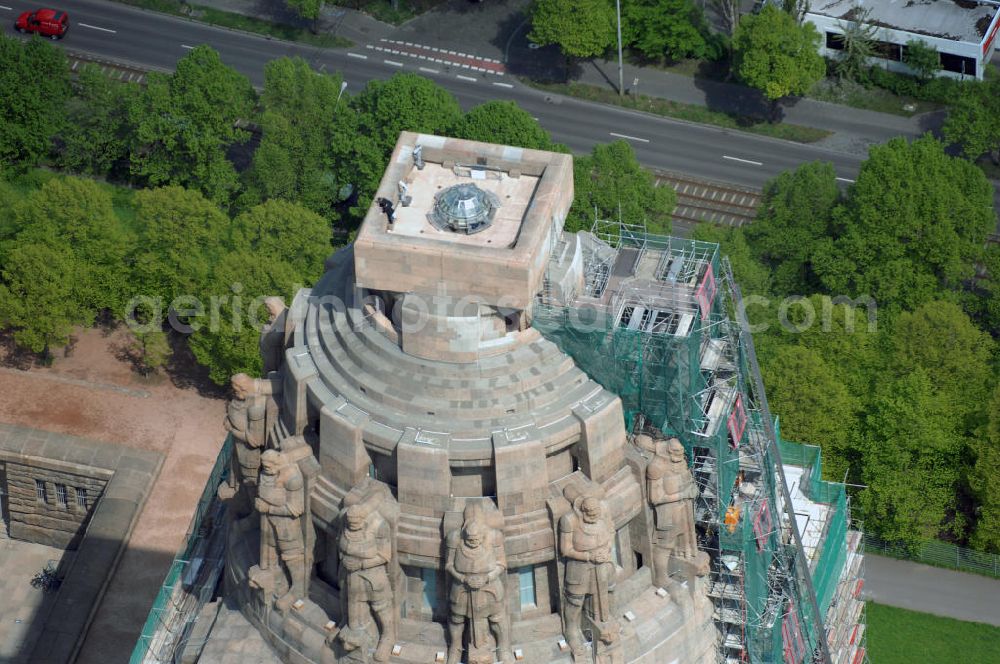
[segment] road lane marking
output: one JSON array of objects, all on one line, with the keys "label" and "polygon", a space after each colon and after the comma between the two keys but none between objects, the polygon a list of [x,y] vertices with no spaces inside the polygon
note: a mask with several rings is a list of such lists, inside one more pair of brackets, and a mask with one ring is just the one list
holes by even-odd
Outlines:
[{"label": "road lane marking", "polygon": [[10,11],[12,11],[12,8],[10,7],[0,5],[0,9]]},{"label": "road lane marking", "polygon": [[727,155],[723,155],[723,159],[744,163],[757,166],[762,166],[763,164],[762,162],[744,159]]},{"label": "road lane marking", "polygon": [[183,49],[192,50],[196,47],[184,44],[180,44]]},{"label": "road lane marking", "polygon": [[649,143],[651,140],[647,139],[631,136],[613,132],[609,132],[610,135],[613,136],[624,139],[637,141],[645,143]]},{"label": "road lane marking", "polygon": [[440,73],[439,70],[425,67],[419,67],[419,71],[421,71],[427,73],[437,74]]},{"label": "road lane marking", "polygon": [[77,23],[78,26],[92,29],[109,33],[116,34],[116,30],[105,28],[84,23]]},{"label": "road lane marking", "polygon": [[839,181],[850,183],[855,183],[855,180],[846,178],[838,177],[834,178]]},{"label": "road lane marking", "polygon": [[474,77],[471,77],[462,75],[457,73],[456,77],[459,79],[472,82],[476,82],[478,80]]},{"label": "road lane marking", "polygon": [[383,61],[386,64],[397,67],[403,67],[403,63],[395,61],[387,60],[387,59]]},{"label": "road lane marking", "polygon": [[493,82],[493,85],[496,86],[507,88],[511,88],[515,87],[512,84],[499,82]]},{"label": "road lane marking", "polygon": [[367,59],[368,57],[367,55],[358,53],[351,52],[347,52],[347,56],[359,59]]}]

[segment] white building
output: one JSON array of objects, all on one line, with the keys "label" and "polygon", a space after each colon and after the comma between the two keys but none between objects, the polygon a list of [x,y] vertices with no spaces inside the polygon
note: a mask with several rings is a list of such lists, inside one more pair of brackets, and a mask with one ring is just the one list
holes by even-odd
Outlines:
[{"label": "white building", "polygon": [[907,41],[921,40],[939,52],[941,59],[940,75],[958,78],[973,77],[980,79],[994,51],[1000,16],[1000,8],[996,3],[972,0],[831,0],[816,0],[805,15],[805,20],[813,24],[822,36],[820,52],[825,56],[835,58],[843,48],[844,29],[865,10],[871,10],[865,23],[875,26],[876,55],[872,62],[894,71],[912,73],[903,61]]}]

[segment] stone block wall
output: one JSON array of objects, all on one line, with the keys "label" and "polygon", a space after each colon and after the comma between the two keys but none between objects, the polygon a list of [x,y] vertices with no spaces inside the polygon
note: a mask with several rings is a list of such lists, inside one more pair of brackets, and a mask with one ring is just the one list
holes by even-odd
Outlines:
[{"label": "stone block wall", "polygon": [[22,457],[17,460],[7,460],[6,475],[9,517],[9,534],[13,538],[61,548],[74,549],[78,546],[90,517],[112,474],[107,470],[83,465],[33,457]]}]

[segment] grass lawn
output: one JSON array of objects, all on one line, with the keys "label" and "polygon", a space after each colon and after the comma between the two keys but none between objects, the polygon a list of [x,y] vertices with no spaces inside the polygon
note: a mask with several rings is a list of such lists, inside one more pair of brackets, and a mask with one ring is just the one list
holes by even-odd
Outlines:
[{"label": "grass lawn", "polygon": [[284,24],[274,23],[257,18],[189,3],[183,3],[176,0],[118,0],[124,3],[155,11],[181,16],[186,16],[208,24],[237,29],[289,41],[295,41],[321,47],[334,48],[349,47],[354,45],[352,41],[343,37],[326,34],[315,34],[307,29]]},{"label": "grass lawn", "polygon": [[821,129],[785,123],[769,123],[710,110],[702,106],[686,104],[642,95],[621,97],[615,92],[601,87],[578,83],[558,84],[543,84],[525,80],[525,82],[540,89],[598,102],[622,106],[663,116],[753,133],[803,143],[812,143],[829,136],[832,132]]},{"label": "grass lawn", "polygon": [[874,664],[984,664],[1000,662],[1000,627],[977,623],[967,622],[876,604],[870,601],[867,605],[867,642],[870,661]]}]

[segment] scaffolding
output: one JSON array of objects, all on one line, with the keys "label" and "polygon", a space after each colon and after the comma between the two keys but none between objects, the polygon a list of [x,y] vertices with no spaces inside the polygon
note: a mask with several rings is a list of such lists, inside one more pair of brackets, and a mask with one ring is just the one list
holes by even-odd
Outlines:
[{"label": "scaffolding", "polygon": [[596,221],[590,233],[582,233],[584,291],[570,301],[539,300],[531,323],[577,362],[593,379],[621,397],[627,428],[634,433],[644,429],[680,438],[687,450],[700,494],[695,507],[701,547],[713,557],[709,589],[719,630],[719,663],[756,662],[859,664],[865,661],[863,607],[859,598],[862,560],[860,532],[849,528],[849,506],[843,485],[822,481],[819,448],[782,441],[777,421],[771,419],[737,285],[716,244],[648,234],[642,229],[619,222]]},{"label": "scaffolding", "polygon": [[164,664],[180,662],[189,643],[195,623],[203,607],[213,598],[223,570],[226,533],[228,529],[219,525],[225,523],[225,506],[215,495],[228,473],[233,441],[230,433],[225,440],[198,503],[182,549],[173,560],[145,622],[130,658],[130,664]]}]

